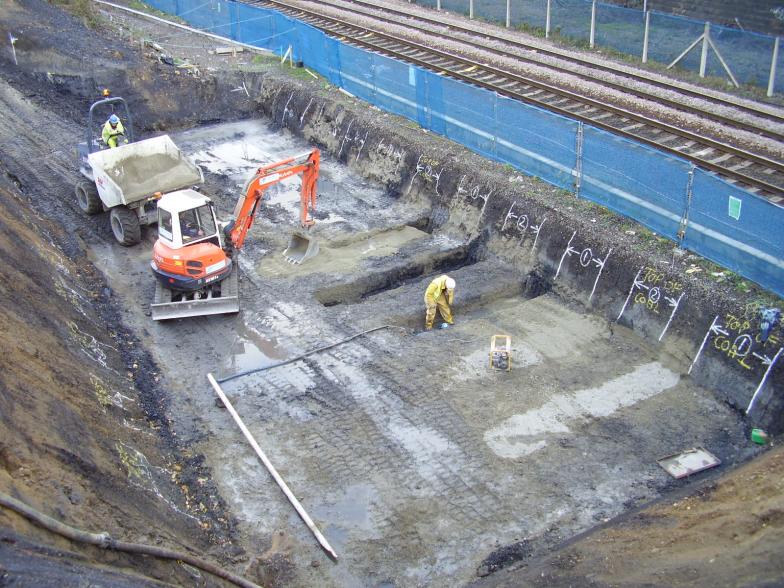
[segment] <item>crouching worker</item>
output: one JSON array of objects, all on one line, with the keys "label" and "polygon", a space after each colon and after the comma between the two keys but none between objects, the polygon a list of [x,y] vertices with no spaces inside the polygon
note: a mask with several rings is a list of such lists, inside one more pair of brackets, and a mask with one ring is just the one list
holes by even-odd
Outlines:
[{"label": "crouching worker", "polygon": [[437,309],[440,314],[444,322],[440,328],[446,328],[453,323],[451,307],[454,295],[455,280],[446,275],[441,275],[431,281],[425,293],[426,317],[425,327],[428,331],[432,329]]},{"label": "crouching worker", "polygon": [[102,131],[102,138],[104,142],[109,148],[116,148],[122,139],[122,143],[127,143],[124,134],[124,128],[118,116],[113,113],[106,122]]}]

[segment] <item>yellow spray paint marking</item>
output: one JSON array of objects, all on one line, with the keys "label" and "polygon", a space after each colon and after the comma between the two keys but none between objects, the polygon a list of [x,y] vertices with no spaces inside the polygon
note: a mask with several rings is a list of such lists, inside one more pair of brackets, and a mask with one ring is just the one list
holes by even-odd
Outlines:
[{"label": "yellow spray paint marking", "polygon": [[456,73],[462,74],[471,72],[477,69],[477,65],[473,65],[469,67],[462,70],[460,70]]},{"label": "yellow spray paint marking", "polygon": [[129,478],[136,478],[142,481],[146,480],[150,476],[145,476],[145,464],[140,453],[133,449],[133,454],[127,450],[125,446],[120,443],[116,443],[115,447],[118,453],[121,463],[125,466]]},{"label": "yellow spray paint marking", "polygon": [[94,389],[96,395],[100,404],[105,407],[111,404],[110,392],[99,378],[93,374],[90,374],[90,379]]}]

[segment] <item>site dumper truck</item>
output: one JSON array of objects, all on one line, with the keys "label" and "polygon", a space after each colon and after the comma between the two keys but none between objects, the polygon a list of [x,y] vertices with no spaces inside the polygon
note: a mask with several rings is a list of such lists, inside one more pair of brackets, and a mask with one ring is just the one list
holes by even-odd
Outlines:
[{"label": "site dumper truck", "polygon": [[[133,142],[132,122],[123,98],[108,98],[92,104],[88,117],[88,141],[78,145],[81,173],[86,179],[76,184],[75,191],[78,205],[87,215],[109,210],[110,214],[110,226],[115,237],[121,245],[130,246],[139,243],[141,239],[141,226],[157,223],[157,201],[162,194],[203,183],[203,175],[201,169],[183,154],[168,135]],[[126,143],[112,149],[105,145],[94,127],[94,110],[101,106],[110,106],[113,112],[119,111],[124,122]]]}]

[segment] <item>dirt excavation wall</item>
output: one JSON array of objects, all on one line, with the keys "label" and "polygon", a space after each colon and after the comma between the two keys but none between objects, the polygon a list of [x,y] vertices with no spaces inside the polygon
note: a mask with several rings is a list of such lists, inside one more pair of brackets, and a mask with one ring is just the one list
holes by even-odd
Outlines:
[{"label": "dirt excavation wall", "polygon": [[326,95],[317,82],[303,83],[268,78],[257,81],[251,91],[263,114],[282,127],[326,148],[332,155],[403,197],[415,193],[429,197],[433,204],[429,229],[441,229],[466,240],[474,260],[494,254],[518,264],[522,288],[532,297],[552,289],[564,298],[603,316],[611,327],[616,322],[630,327],[647,339],[666,346],[692,378],[743,414],[750,407],[749,424],[775,432],[783,430],[784,390],[784,363],[780,354],[784,339],[780,322],[765,343],[760,338],[759,309],[782,303],[763,291],[741,292],[732,280],[721,282],[721,268],[704,263],[697,257],[675,249],[673,244],[635,224],[509,168],[484,160],[452,143],[419,130],[415,124],[368,108],[358,101]]},{"label": "dirt excavation wall", "polygon": [[[13,184],[6,168],[0,169],[0,253],[5,261],[0,267],[0,349],[0,491],[70,525],[92,532],[107,532],[117,539],[204,553],[217,546],[231,550],[230,523],[224,517],[222,503],[202,471],[199,458],[179,449],[165,418],[166,403],[156,384],[158,376],[146,353],[123,327],[111,302],[111,292],[86,259],[81,241],[32,213],[19,187]],[[152,586],[148,580],[140,580],[132,569],[146,569],[150,577],[180,585],[190,585],[195,579],[181,566],[114,553],[102,555],[98,560],[117,569],[109,574],[90,563],[100,550],[87,548],[79,557],[69,552],[78,546],[34,526],[6,509],[0,509],[0,585],[5,571],[18,578],[30,577],[36,586],[74,585],[95,580],[114,586]]]}]

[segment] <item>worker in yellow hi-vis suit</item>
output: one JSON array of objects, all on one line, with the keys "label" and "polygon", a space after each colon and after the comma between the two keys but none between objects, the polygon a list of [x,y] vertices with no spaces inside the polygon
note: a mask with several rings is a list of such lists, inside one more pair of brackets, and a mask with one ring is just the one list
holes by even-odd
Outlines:
[{"label": "worker in yellow hi-vis suit", "polygon": [[425,293],[424,297],[426,308],[426,321],[425,328],[428,330],[432,329],[436,313],[437,309],[444,321],[441,326],[442,329],[447,327],[453,323],[451,308],[454,296],[455,280],[446,275],[441,275],[431,281]]},{"label": "worker in yellow hi-vis suit", "polygon": [[124,128],[118,116],[113,113],[106,122],[102,130],[102,138],[105,144],[110,148],[116,148],[121,143],[127,143],[124,132]]}]

